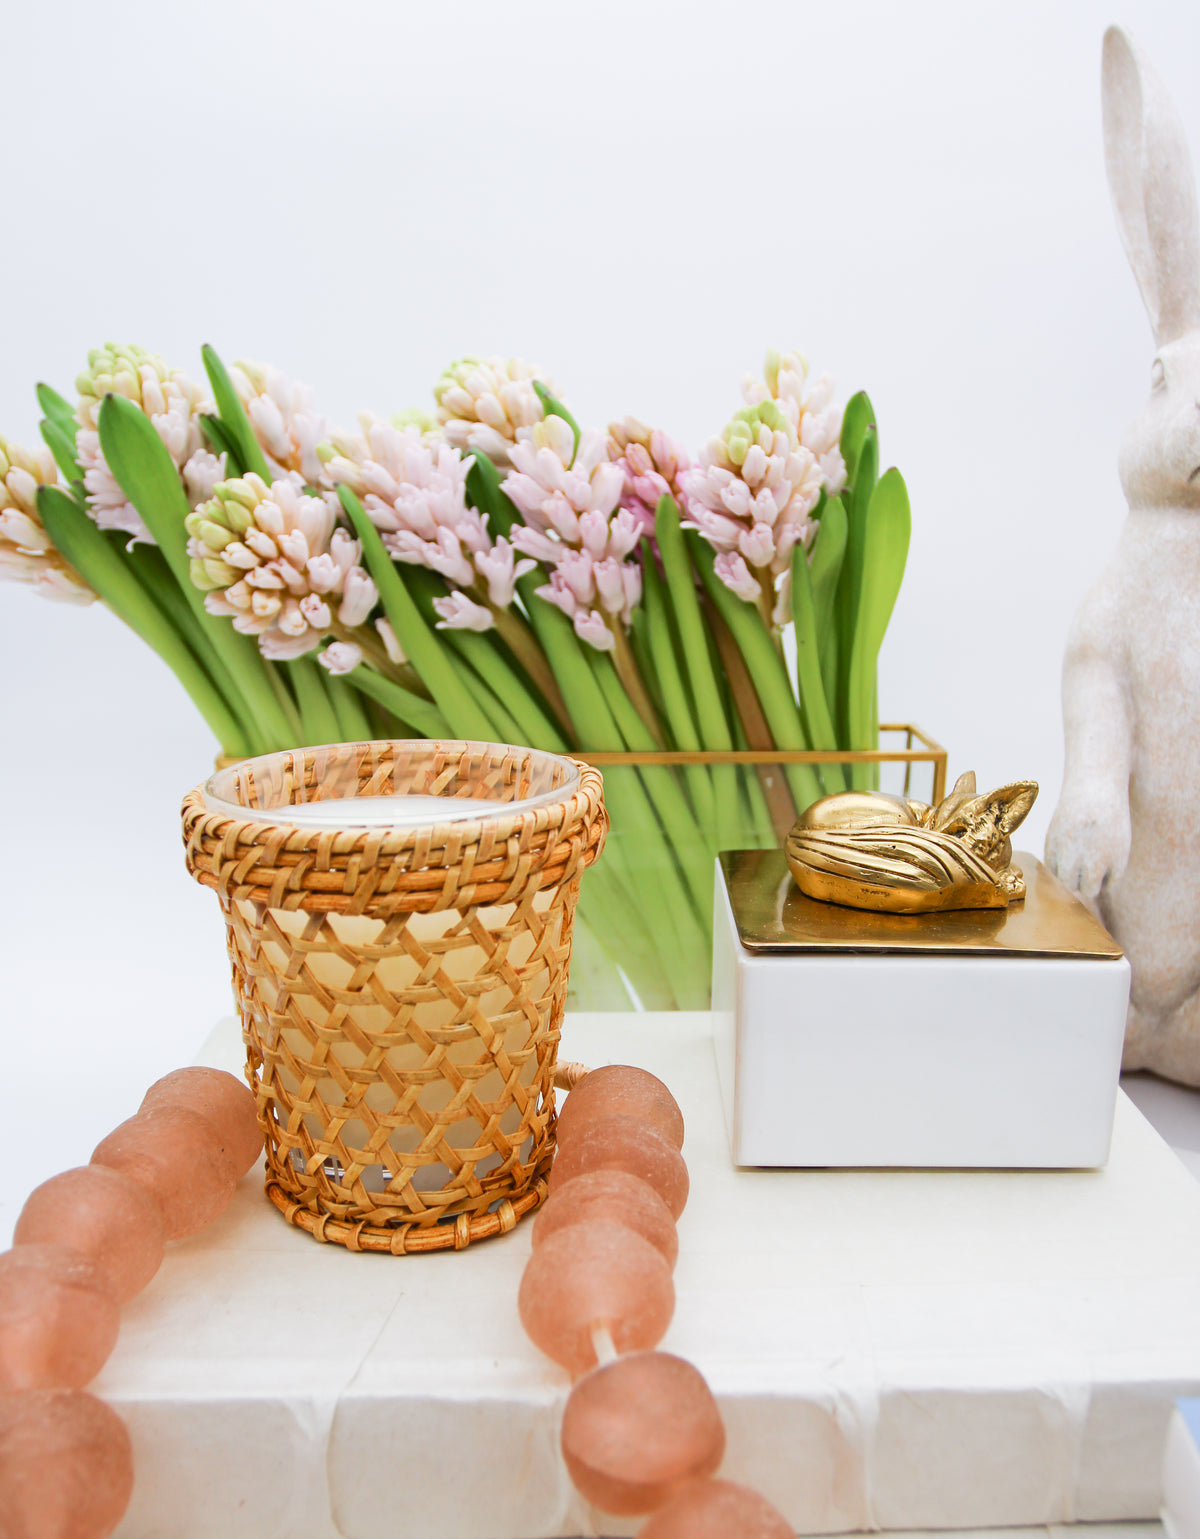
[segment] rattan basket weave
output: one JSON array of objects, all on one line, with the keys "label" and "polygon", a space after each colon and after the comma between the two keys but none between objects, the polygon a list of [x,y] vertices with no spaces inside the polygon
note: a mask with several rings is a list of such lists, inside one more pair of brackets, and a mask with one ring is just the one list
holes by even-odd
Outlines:
[{"label": "rattan basket weave", "polygon": [[[541,1201],[554,1145],[553,1080],[580,876],[602,849],[607,823],[597,770],[525,748],[415,740],[301,749],[233,765],[187,796],[182,807],[188,869],[220,898],[252,1083],[266,1137],[268,1194],[288,1219],[323,1240],[395,1254],[463,1246],[509,1229]],[[289,806],[354,794],[437,794],[527,805],[411,828],[299,827],[287,820]]]}]

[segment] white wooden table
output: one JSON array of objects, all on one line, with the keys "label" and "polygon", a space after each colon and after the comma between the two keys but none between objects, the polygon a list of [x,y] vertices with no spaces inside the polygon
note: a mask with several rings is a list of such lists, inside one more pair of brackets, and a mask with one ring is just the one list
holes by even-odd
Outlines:
[{"label": "white wooden table", "polygon": [[[1126,1097],[1120,1097],[1111,1163],[1103,1172],[737,1172],[729,1162],[706,1015],[569,1017],[562,1046],[566,1058],[641,1063],[668,1082],[685,1112],[692,1198],[680,1224],[676,1317],[662,1346],[695,1361],[719,1398],[729,1434],[724,1474],[757,1485],[806,1535],[879,1529],[989,1528],[1156,1518],[1162,1439],[1172,1396],[1200,1391],[1200,1188]],[[557,1428],[569,1381],[524,1338],[515,1306],[530,1226],[464,1252],[401,1258],[352,1255],[291,1230],[267,1202],[253,1173],[220,1224],[173,1249],[157,1279],[125,1315],[118,1349],[95,1385],[130,1421],[139,1483],[119,1539],[276,1539],[424,1539],[544,1539],[548,1536],[633,1533],[637,1525],[598,1518],[572,1492],[557,1449]],[[241,1046],[231,1022],[209,1040],[202,1060],[236,1067]]]}]

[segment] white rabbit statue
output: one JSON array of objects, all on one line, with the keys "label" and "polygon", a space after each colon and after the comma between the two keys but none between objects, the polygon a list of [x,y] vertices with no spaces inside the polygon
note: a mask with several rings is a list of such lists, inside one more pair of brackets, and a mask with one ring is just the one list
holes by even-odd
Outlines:
[{"label": "white rabbit statue", "polygon": [[1112,560],[1076,615],[1067,647],[1063,676],[1065,770],[1062,794],[1046,837],[1049,868],[1093,906],[1131,960],[1132,984],[1123,1067],[1144,1068],[1189,1084],[1200,1084],[1200,223],[1193,171],[1182,124],[1156,72],[1123,30],[1110,26],[1104,37],[1102,72],[1103,127],[1108,180],[1121,235],[1150,319],[1156,343],[1149,400],[1129,427],[1120,450],[1118,470],[1130,509]]}]

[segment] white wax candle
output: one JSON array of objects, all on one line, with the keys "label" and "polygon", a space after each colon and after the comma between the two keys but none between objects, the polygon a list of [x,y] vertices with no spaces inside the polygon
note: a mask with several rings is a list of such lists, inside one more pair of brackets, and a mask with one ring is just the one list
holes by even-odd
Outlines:
[{"label": "white wax candle", "polygon": [[268,815],[274,820],[291,822],[301,826],[404,827],[486,816],[502,810],[506,804],[498,801],[447,796],[419,795],[360,795],[335,798],[270,810]]}]

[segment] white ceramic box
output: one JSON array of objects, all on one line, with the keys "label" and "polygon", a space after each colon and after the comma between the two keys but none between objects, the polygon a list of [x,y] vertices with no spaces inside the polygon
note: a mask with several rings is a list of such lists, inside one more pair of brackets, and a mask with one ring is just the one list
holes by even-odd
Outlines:
[{"label": "white ceramic box", "polygon": [[866,914],[806,898],[794,887],[781,851],[723,853],[717,861],[713,979],[714,1038],[733,1158],[738,1166],[1098,1168],[1108,1158],[1129,991],[1129,964],[1101,926],[1031,855],[1019,855],[1029,897],[1009,910],[920,916]]}]

